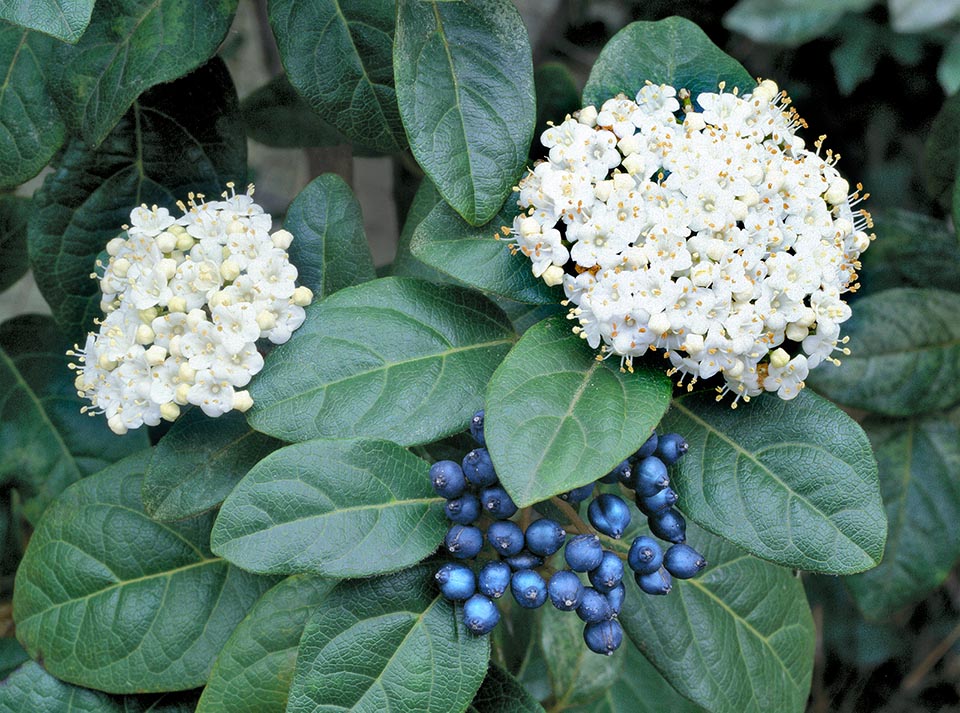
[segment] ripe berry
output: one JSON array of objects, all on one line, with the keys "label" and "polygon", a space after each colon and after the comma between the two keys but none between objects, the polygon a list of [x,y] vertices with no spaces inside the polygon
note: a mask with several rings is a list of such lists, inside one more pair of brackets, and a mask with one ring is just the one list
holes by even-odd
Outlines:
[{"label": "ripe berry", "polygon": [[706,567],[707,562],[697,551],[685,544],[674,544],[665,552],[663,566],[671,575],[680,579],[690,579]]},{"label": "ripe berry", "polygon": [[481,447],[472,450],[465,455],[462,462],[462,470],[471,484],[480,487],[490,486],[497,482],[497,476],[493,466],[492,461],[487,450]]},{"label": "ripe berry", "polygon": [[510,568],[515,571],[527,569],[533,569],[542,565],[545,562],[543,558],[524,549],[519,553],[513,556],[505,557],[503,561],[507,563]]},{"label": "ripe berry", "polygon": [[634,500],[639,510],[648,516],[662,512],[671,508],[679,499],[677,493],[668,487],[651,496],[643,497],[638,494]]},{"label": "ripe berry", "polygon": [[623,499],[616,495],[604,493],[595,498],[590,504],[588,510],[588,519],[595,529],[602,533],[614,538],[620,538],[630,523],[630,514],[629,507]]},{"label": "ripe berry", "polygon": [[665,569],[661,568],[654,572],[649,574],[645,574],[635,573],[635,579],[641,590],[648,594],[655,595],[665,595],[669,593],[672,587],[670,574]]},{"label": "ripe berry", "polygon": [[581,604],[584,588],[578,576],[569,570],[560,570],[553,574],[548,585],[548,593],[552,603],[558,609],[564,611],[573,611]]},{"label": "ripe berry", "polygon": [[632,466],[629,460],[624,460],[611,471],[600,479],[600,482],[611,484],[619,482],[626,484],[632,481]]},{"label": "ripe berry", "polygon": [[443,460],[433,464],[430,469],[430,474],[432,485],[437,494],[447,499],[456,498],[463,494],[467,486],[463,470],[455,461]]},{"label": "ripe berry", "polygon": [[482,409],[475,413],[471,419],[469,430],[473,438],[481,447],[485,446],[484,423],[485,411]]},{"label": "ripe berry", "polygon": [[661,436],[655,452],[667,466],[675,463],[687,452],[689,445],[682,436],[676,433],[669,433]]},{"label": "ripe berry", "polygon": [[588,484],[567,492],[561,494],[559,497],[573,505],[577,505],[591,496],[595,487],[595,483],[590,483]]},{"label": "ripe berry", "polygon": [[650,456],[638,461],[636,468],[636,495],[645,497],[653,495],[667,487],[670,481],[666,467],[662,461],[654,456]]},{"label": "ripe berry", "polygon": [[654,514],[648,518],[648,522],[650,529],[653,534],[661,539],[674,543],[683,543],[685,540],[685,534],[686,522],[682,515],[674,509],[669,509],[660,513]]},{"label": "ripe berry", "polygon": [[658,437],[656,433],[652,433],[651,435],[637,451],[634,455],[634,459],[639,460],[653,455],[657,448],[658,444]]},{"label": "ripe berry", "polygon": [[566,532],[557,522],[547,518],[542,518],[530,524],[526,531],[526,546],[532,553],[546,557],[552,555],[562,547],[566,538]]},{"label": "ripe berry", "polygon": [[547,587],[542,577],[536,572],[532,570],[521,570],[514,573],[511,579],[511,591],[515,599],[520,606],[526,608],[537,608],[543,605],[547,598]]},{"label": "ripe berry", "polygon": [[586,624],[583,633],[584,640],[589,649],[597,654],[611,655],[619,648],[623,640],[623,629],[617,620],[610,620],[590,623]]},{"label": "ripe berry", "polygon": [[492,600],[482,594],[476,594],[466,600],[463,606],[463,620],[468,629],[475,635],[483,635],[489,633],[499,621],[500,615],[498,608]]},{"label": "ripe berry", "polygon": [[480,500],[484,510],[489,514],[496,519],[507,519],[517,512],[517,507],[514,503],[505,489],[502,486],[497,485],[483,489],[480,494]]},{"label": "ripe berry", "polygon": [[455,563],[449,563],[444,565],[436,572],[435,578],[442,594],[446,599],[453,601],[466,600],[476,592],[476,579],[472,570],[463,564]]},{"label": "ripe berry", "polygon": [[457,498],[449,499],[445,505],[445,512],[448,519],[455,523],[467,525],[471,524],[477,520],[481,513],[481,505],[479,499],[471,493],[465,493]]},{"label": "ripe berry", "polygon": [[576,536],[567,542],[565,549],[565,559],[570,569],[580,572],[587,572],[596,568],[603,559],[603,549],[598,537],[594,535],[585,534]]},{"label": "ripe berry", "polygon": [[646,536],[640,536],[633,539],[628,555],[628,564],[630,568],[639,574],[650,574],[657,571],[661,567],[663,560],[663,553],[661,547],[653,538]]},{"label": "ripe berry", "polygon": [[605,595],[610,606],[612,612],[611,616],[619,616],[626,593],[625,585],[621,582],[620,584]]},{"label": "ripe berry", "polygon": [[589,582],[600,592],[604,594],[608,593],[621,583],[624,573],[623,562],[617,555],[610,551],[605,551],[601,562],[596,569],[592,570],[588,573]]},{"label": "ripe berry", "polygon": [[581,620],[588,622],[596,622],[605,620],[612,617],[612,611],[609,603],[605,596],[592,587],[585,587],[580,604],[576,611]]},{"label": "ripe berry", "polygon": [[514,522],[507,520],[499,520],[490,524],[487,533],[487,539],[496,551],[503,556],[509,556],[517,554],[524,548],[524,535],[522,529]]},{"label": "ripe berry", "polygon": [[511,571],[510,566],[503,562],[488,562],[480,571],[478,577],[478,588],[481,593],[487,596],[495,599],[501,597],[506,590],[510,583]]},{"label": "ripe berry", "polygon": [[456,558],[464,559],[475,557],[481,550],[483,546],[483,534],[480,529],[474,526],[455,524],[448,531],[444,540],[444,545],[449,553]]}]

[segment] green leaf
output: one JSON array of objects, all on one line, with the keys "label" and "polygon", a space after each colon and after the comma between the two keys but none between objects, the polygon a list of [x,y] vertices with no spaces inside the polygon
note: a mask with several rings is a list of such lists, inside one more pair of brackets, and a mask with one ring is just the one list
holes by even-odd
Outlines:
[{"label": "green leaf", "polygon": [[684,512],[702,526],[759,556],[788,567],[837,574],[857,573],[880,563],[887,527],[878,482],[877,467],[866,436],[856,422],[831,403],[804,390],[792,402],[763,394],[734,411],[728,404],[716,402],[713,392],[703,392],[678,399],[663,421],[663,430],[682,433],[690,445],[689,453],[673,468],[671,478]]},{"label": "green leaf", "polygon": [[50,57],[53,41],[0,21],[0,69],[5,79],[0,88],[0,183],[0,189],[10,189],[37,175],[62,145],[66,136],[66,127],[44,83],[45,74],[51,68]]},{"label": "green leaf", "polygon": [[323,603],[336,581],[305,575],[296,575],[282,581],[264,594],[232,633],[218,656],[195,713],[281,713],[285,710],[296,661],[299,642],[307,620]]},{"label": "green leaf", "polygon": [[3,194],[0,198],[0,293],[9,288],[25,274],[29,267],[27,253],[27,222],[31,209],[31,200]]},{"label": "green leaf", "polygon": [[462,611],[435,593],[430,568],[418,567],[387,577],[339,583],[307,624],[301,641],[287,712],[334,710],[377,713],[385,710],[424,713],[446,713],[465,709],[484,680],[489,657],[489,638],[470,635],[462,622]]},{"label": "green leaf", "polygon": [[495,665],[491,664],[484,680],[473,701],[467,709],[467,713],[544,713],[544,709],[531,695],[518,680],[508,673]]},{"label": "green leaf", "polygon": [[845,580],[862,612],[870,619],[884,619],[900,608],[923,597],[942,583],[960,556],[960,540],[943,534],[952,531],[960,517],[960,430],[940,415],[903,420],[869,418],[863,424],[877,455],[882,493],[890,528],[885,555],[879,566],[873,570]]},{"label": "green leaf", "polygon": [[106,242],[121,232],[121,225],[129,222],[130,211],[141,203],[165,205],[173,209],[175,201],[184,199],[188,190],[219,196],[227,181],[245,182],[246,141],[237,124],[237,98],[229,75],[222,61],[217,59],[183,79],[154,89],[143,95],[97,150],[90,149],[79,138],[70,141],[56,167],[36,193],[28,234],[31,263],[38,285],[60,326],[76,341],[99,313],[99,285],[89,277]]},{"label": "green leaf", "polygon": [[16,640],[12,638],[0,638],[0,681],[2,681],[14,670],[29,660],[29,656]]},{"label": "green leaf", "polygon": [[677,691],[712,713],[788,713],[804,711],[810,686],[814,651],[814,625],[800,579],[787,570],[748,556],[730,543],[688,525],[688,542],[706,557],[709,568],[692,580],[673,580],[673,590],[666,596],[645,596],[631,584],[619,619],[629,637]]},{"label": "green leaf", "polygon": [[859,300],[855,303],[852,316],[844,325],[852,354],[844,357],[840,366],[835,368],[828,364],[811,372],[807,382],[819,392],[844,405],[896,416],[906,416],[947,407],[960,399],[960,294],[940,290],[903,288],[888,290]]},{"label": "green leaf", "polygon": [[952,198],[960,151],[960,93],[946,99],[932,124],[924,146],[924,167],[927,191],[932,198],[943,207],[950,207]]},{"label": "green leaf", "polygon": [[426,462],[389,441],[353,440],[316,440],[284,447],[256,465],[225,501],[214,527],[211,540],[213,551],[244,569],[265,574],[315,573],[338,578],[359,577],[390,572],[415,564],[436,550],[447,529],[442,500],[432,490]]},{"label": "green leaf", "polygon": [[528,329],[539,322],[549,317],[560,314],[565,314],[569,311],[559,301],[551,304],[535,305],[525,304],[511,301],[500,297],[496,302],[504,311],[510,319],[516,332],[521,335]]},{"label": "green leaf", "polygon": [[946,45],[937,68],[937,79],[946,94],[951,95],[957,92],[960,87],[960,37],[956,36]]},{"label": "green leaf", "polygon": [[290,261],[299,271],[299,283],[312,289],[317,297],[326,296],[342,288],[375,279],[376,275],[364,230],[360,206],[348,185],[336,174],[329,173],[316,178],[299,193],[289,207],[284,222],[284,227],[295,236],[289,248]]},{"label": "green leaf", "polygon": [[537,67],[534,74],[535,88],[537,100],[536,127],[534,136],[537,140],[533,143],[533,155],[543,155],[544,150],[539,141],[541,134],[549,128],[547,122],[561,123],[566,115],[571,114],[582,107],[577,81],[566,66],[558,62],[547,62]]},{"label": "green leaf", "polygon": [[250,384],[255,406],[247,413],[250,424],[256,429],[292,442],[325,437],[369,436],[388,439],[406,446],[430,442],[464,429],[473,413],[482,406],[482,395],[488,379],[514,340],[510,325],[501,311],[479,294],[456,287],[436,285],[408,278],[384,278],[341,290],[307,309],[307,320],[290,341],[272,352],[262,373]]},{"label": "green leaf", "polygon": [[486,442],[502,484],[520,508],[597,480],[643,444],[668,407],[672,385],[662,372],[642,368],[633,373],[620,372],[618,363],[598,359],[585,342],[572,333],[565,316],[556,315],[528,329],[491,378],[486,397]]},{"label": "green leaf", "polygon": [[26,3],[22,0],[0,0],[0,19],[49,35],[69,43],[77,43],[89,24],[95,0],[30,0]]},{"label": "green leaf", "polygon": [[142,496],[145,512],[154,519],[166,521],[183,519],[197,515],[218,506],[247,472],[262,458],[281,445],[277,440],[250,429],[242,413],[233,412],[215,419],[209,418],[197,407],[181,415],[156,446],[145,473]]},{"label": "green leaf", "polygon": [[509,0],[465,0],[461,2],[425,2],[421,0],[401,0],[398,4],[394,62],[399,109],[413,154],[448,203],[471,225],[484,225],[496,214],[516,183],[525,166],[536,119],[533,72],[529,40],[520,15]]},{"label": "green leaf", "polygon": [[393,79],[392,50],[395,4],[384,0],[270,0],[269,18],[289,80],[310,106],[350,140],[383,152],[392,153],[406,149],[406,140],[400,119]]},{"label": "green leaf", "polygon": [[890,23],[894,30],[901,33],[920,32],[933,29],[946,23],[960,14],[960,3],[956,0],[888,0],[888,8]]},{"label": "green leaf", "polygon": [[409,209],[399,238],[396,258],[389,269],[389,274],[395,276],[414,277],[436,282],[454,282],[452,278],[428,266],[413,256],[411,249],[411,243],[417,227],[437,205],[443,202],[443,198],[428,177],[424,177],[420,182]]},{"label": "green leaf", "polygon": [[347,139],[317,114],[294,89],[285,75],[279,75],[247,96],[241,103],[241,110],[248,137],[269,147],[290,148],[316,146],[330,146],[346,143]]},{"label": "green leaf", "polygon": [[671,17],[657,22],[636,22],[629,24],[610,39],[595,62],[583,91],[583,103],[599,106],[607,99],[621,93],[634,97],[647,81],[689,89],[694,99],[700,93],[717,91],[719,81],[725,81],[728,92],[737,86],[743,91],[752,90],[757,82],[740,64],[717,47],[697,25],[681,17]]},{"label": "green leaf", "polygon": [[[156,85],[176,79],[195,69],[212,57],[226,34],[237,6],[237,0],[196,0],[186,3],[176,0],[101,0],[97,4],[88,28],[76,45],[58,45],[53,53],[48,86],[71,130],[91,146],[99,145],[127,112],[140,94]],[[182,94],[177,99],[184,107],[177,113],[184,115],[197,99]]]},{"label": "green leaf", "polygon": [[826,35],[847,12],[858,12],[867,8],[875,0],[805,0],[799,3],[794,0],[741,0],[723,16],[723,26],[729,30],[740,32],[756,42],[793,47]]},{"label": "green leaf", "polygon": [[500,240],[502,226],[510,227],[519,210],[514,200],[509,200],[495,218],[482,227],[474,227],[466,222],[445,202],[438,203],[415,229],[410,246],[412,254],[424,263],[470,286],[519,302],[538,304],[554,304],[563,299],[562,289],[548,287],[542,280],[533,276],[529,258],[512,254],[508,243]]},{"label": "green leaf", "polygon": [[16,317],[0,325],[0,485],[10,480],[20,492],[28,519],[35,524],[49,503],[70,484],[148,445],[146,430],[121,437],[111,433],[103,417],[90,417],[81,413],[82,405],[90,405],[78,397],[73,386],[73,374],[68,367],[67,346],[50,317],[34,316]]},{"label": "green leaf", "polygon": [[145,452],[126,459],[72,486],[48,508],[32,537],[15,581],[14,610],[18,637],[33,658],[42,657],[47,671],[65,681],[114,693],[184,690],[202,685],[227,637],[272,580],[247,573],[212,555],[207,546],[213,516],[208,515],[174,524],[157,523],[144,514],[140,497],[143,473],[150,455]]}]

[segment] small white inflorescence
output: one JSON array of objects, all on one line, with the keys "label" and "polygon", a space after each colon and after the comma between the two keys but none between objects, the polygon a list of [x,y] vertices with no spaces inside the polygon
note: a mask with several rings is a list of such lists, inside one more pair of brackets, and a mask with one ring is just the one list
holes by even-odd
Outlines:
[{"label": "small white inflorescence", "polygon": [[766,390],[789,400],[798,394],[809,371],[823,361],[837,362],[833,352],[848,353],[838,328],[851,314],[841,295],[857,289],[858,257],[872,240],[870,214],[854,207],[867,196],[851,190],[834,166],[839,157],[828,150],[821,156],[822,136],[809,151],[795,132],[805,124],[773,81],[764,80],[749,95],[723,91],[697,95],[698,111],[685,90],[647,84],[634,101],[622,95],[583,109],[542,133],[549,160],[538,163],[518,185],[522,212],[504,233],[513,236],[511,248],[530,258],[534,275],[564,288],[577,334],[606,355],[617,354],[625,368],[650,349],[663,349],[681,383],[688,374],[693,382],[720,374],[725,383],[718,398],[729,392],[745,400]]},{"label": "small white inflorescence", "polygon": [[97,322],[100,332],[88,334],[84,347],[67,353],[77,358],[75,385],[80,396],[93,402],[84,412],[105,415],[110,428],[117,433],[177,418],[183,405],[196,404],[209,416],[219,416],[232,410],[245,411],[254,403],[244,388],[265,363],[255,343],[263,337],[276,344],[285,343],[305,319],[304,307],[314,298],[310,289],[294,285],[298,275],[286,252],[294,236],[283,229],[270,234],[271,218],[252,200],[253,186],[238,196],[229,183],[221,201],[204,202],[203,196],[190,194],[188,205],[177,203],[184,215],[176,220],[166,208],[141,206],[133,210],[125,233],[109,241],[105,249],[111,258],[98,276],[102,293],[101,308],[106,316]]}]

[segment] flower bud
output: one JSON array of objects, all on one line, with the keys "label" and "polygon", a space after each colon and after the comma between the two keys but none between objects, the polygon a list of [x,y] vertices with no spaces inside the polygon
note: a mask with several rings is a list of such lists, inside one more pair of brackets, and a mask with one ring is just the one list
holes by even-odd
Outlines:
[{"label": "flower bud", "polygon": [[312,301],[314,296],[312,291],[306,286],[295,287],[292,297],[293,304],[303,307],[309,305]]},{"label": "flower bud", "polygon": [[109,418],[107,422],[110,429],[117,435],[124,435],[128,430],[119,414],[116,414]]},{"label": "flower bud", "polygon": [[126,243],[126,239],[118,236],[107,242],[106,251],[110,256],[116,256]]},{"label": "flower bud", "polygon": [[185,298],[178,296],[173,296],[168,302],[168,308],[170,312],[177,312],[181,313],[186,311],[187,306]]},{"label": "flower bud", "polygon": [[594,127],[596,124],[598,112],[595,106],[591,105],[581,109],[576,113],[576,117],[579,122],[580,123],[589,127]]},{"label": "flower bud", "polygon": [[178,376],[181,381],[192,384],[195,380],[196,376],[196,370],[191,367],[188,362],[185,361],[180,363],[178,370]]},{"label": "flower bud", "polygon": [[177,268],[177,264],[175,260],[168,258],[166,258],[158,262],[157,267],[158,271],[169,281],[175,276]]},{"label": "flower bud", "polygon": [[141,322],[149,324],[159,315],[159,308],[155,307],[151,307],[138,311],[138,316]]},{"label": "flower bud", "polygon": [[233,282],[240,274],[240,269],[236,262],[229,260],[225,260],[220,266],[220,273],[225,282]]},{"label": "flower bud", "polygon": [[783,348],[778,348],[769,353],[769,361],[770,365],[779,369],[784,367],[790,362],[790,356]]},{"label": "flower bud", "polygon": [[246,412],[253,406],[253,402],[252,398],[247,390],[239,390],[234,392],[233,405],[234,409],[241,412]]},{"label": "flower bud", "polygon": [[188,314],[186,320],[187,327],[191,330],[195,330],[202,322],[206,321],[206,313],[202,310],[197,308],[191,310]]},{"label": "flower bud", "polygon": [[706,123],[701,113],[695,112],[690,112],[685,115],[683,125],[686,130],[691,131],[701,131],[706,127]]},{"label": "flower bud", "polygon": [[262,332],[268,332],[276,326],[276,314],[269,310],[263,310],[256,316],[256,321]]},{"label": "flower bud", "polygon": [[635,134],[630,134],[619,141],[617,145],[621,152],[626,156],[636,153],[640,150],[641,146],[639,136]]},{"label": "flower bud", "polygon": [[665,313],[661,312],[651,316],[648,325],[649,329],[655,334],[660,335],[669,331],[671,327],[671,324],[669,319]]},{"label": "flower bud", "polygon": [[809,328],[796,322],[787,325],[785,332],[785,336],[789,339],[796,342],[800,342],[809,335]]},{"label": "flower bud", "polygon": [[842,178],[836,178],[829,186],[823,196],[826,201],[832,205],[837,205],[846,201],[849,191],[849,183]]},{"label": "flower bud", "polygon": [[104,353],[101,353],[98,358],[97,365],[102,369],[106,371],[111,371],[119,365],[116,361],[112,360]]},{"label": "flower bud", "polygon": [[173,422],[179,417],[181,410],[177,403],[171,401],[160,405],[160,414],[163,419],[169,422]]},{"label": "flower bud", "polygon": [[125,277],[130,267],[130,261],[122,257],[112,261],[111,269],[114,274],[119,277]]},{"label": "flower bud", "polygon": [[771,102],[779,93],[779,86],[772,80],[764,79],[752,93],[753,97],[765,102]]},{"label": "flower bud", "polygon": [[185,252],[189,251],[193,246],[195,242],[191,236],[188,233],[184,232],[177,237],[176,249]]},{"label": "flower bud", "polygon": [[168,347],[169,354],[173,356],[178,357],[182,356],[180,348],[181,339],[181,335],[175,333],[170,339]]},{"label": "flower bud", "polygon": [[149,324],[140,324],[137,328],[135,336],[136,342],[141,345],[145,345],[152,344],[155,338],[155,333]]},{"label": "flower bud", "polygon": [[287,250],[291,244],[294,237],[289,231],[282,229],[275,232],[270,236],[272,244],[277,248],[284,250]]},{"label": "flower bud", "polygon": [[597,199],[603,202],[607,201],[613,189],[614,185],[613,180],[604,180],[596,183],[594,187],[594,194]]},{"label": "flower bud", "polygon": [[176,249],[177,241],[177,236],[168,231],[164,231],[155,238],[158,247],[162,253],[169,253]]},{"label": "flower bud", "polygon": [[145,353],[146,362],[151,366],[158,366],[165,361],[167,354],[167,350],[160,345],[154,344],[148,348]]},{"label": "flower bud", "polygon": [[541,276],[544,282],[549,286],[556,286],[562,284],[564,275],[564,271],[562,267],[554,264],[547,267]]},{"label": "flower bud", "polygon": [[186,405],[188,402],[188,395],[192,385],[185,383],[181,383],[176,388],[174,396],[174,401],[180,405]]}]

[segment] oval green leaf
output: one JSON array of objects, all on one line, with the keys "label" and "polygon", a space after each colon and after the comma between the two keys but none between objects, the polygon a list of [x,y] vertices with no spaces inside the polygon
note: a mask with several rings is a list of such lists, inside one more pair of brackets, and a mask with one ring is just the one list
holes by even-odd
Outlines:
[{"label": "oval green leaf", "polygon": [[946,99],[931,125],[924,147],[924,161],[925,181],[928,194],[942,206],[946,208],[951,206],[960,149],[960,93]]},{"label": "oval green leaf", "polygon": [[828,364],[810,372],[808,382],[814,389],[840,404],[893,416],[907,416],[944,408],[960,401],[960,307],[960,294],[940,290],[903,288],[888,290],[856,301],[850,319],[843,325],[852,354],[843,358],[840,366],[835,368]]},{"label": "oval green leaf", "polygon": [[456,287],[436,285],[408,278],[384,278],[341,290],[308,308],[306,321],[289,342],[272,351],[261,374],[250,384],[254,405],[247,418],[254,428],[291,442],[327,437],[380,437],[405,445],[424,444],[465,429],[472,414],[482,406],[485,385],[514,340],[511,325],[501,310],[477,293]]},{"label": "oval green leaf", "polygon": [[235,629],[219,654],[199,702],[196,713],[281,713],[285,711],[295,666],[299,642],[307,620],[323,603],[336,581],[306,575],[298,575],[287,578],[265,593]]},{"label": "oval green leaf", "polygon": [[521,508],[598,479],[641,446],[668,407],[672,386],[663,372],[642,368],[633,373],[621,372],[614,360],[598,360],[584,341],[573,334],[566,316],[557,314],[528,329],[491,378],[486,397],[486,442],[502,484]]},{"label": "oval green leaf", "polygon": [[0,200],[0,292],[4,291],[23,277],[29,267],[27,251],[27,223],[32,207],[31,200],[10,195],[1,195]]},{"label": "oval green leaf", "polygon": [[23,27],[40,32],[70,43],[75,43],[82,35],[89,24],[95,0],[32,0],[28,3],[15,1],[0,3],[0,18]]},{"label": "oval green leaf", "polygon": [[346,138],[314,112],[292,86],[284,73],[254,91],[241,101],[241,109],[247,134],[253,140],[268,146],[280,148],[291,148],[321,146],[332,146],[347,142]]},{"label": "oval green leaf", "polygon": [[670,17],[656,22],[634,22],[622,29],[610,39],[595,62],[583,91],[583,103],[599,106],[606,100],[622,93],[634,98],[647,81],[689,89],[694,99],[702,92],[716,92],[720,81],[725,81],[727,92],[738,86],[742,92],[753,90],[757,81],[735,60],[718,48],[695,23],[680,17]]},{"label": "oval green leaf", "polygon": [[381,713],[386,710],[425,713],[448,713],[465,709],[479,688],[486,673],[489,657],[489,638],[472,636],[463,625],[461,610],[435,593],[431,568],[417,567],[387,577],[343,582],[335,588],[307,624],[301,640],[287,712],[294,713],[334,710],[362,713]]},{"label": "oval green leaf", "polygon": [[459,2],[399,0],[393,59],[399,108],[412,153],[448,203],[471,225],[484,225],[496,214],[516,183],[525,166],[536,119],[532,58],[528,37],[521,17],[510,0],[466,0]]},{"label": "oval green leaf", "polygon": [[69,488],[47,510],[32,537],[15,579],[14,608],[17,635],[33,659],[42,657],[46,670],[63,681],[112,693],[132,693],[191,689],[204,683],[219,650],[249,608],[271,584],[272,580],[249,574],[212,555],[207,545],[213,517],[205,516],[175,524],[159,524],[144,514],[140,497],[143,473],[149,456],[147,451],[119,462]]},{"label": "oval green leaf", "polygon": [[869,569],[881,561],[886,533],[886,520],[880,495],[876,463],[867,438],[856,422],[828,401],[804,390],[791,402],[766,393],[733,411],[727,403],[717,403],[713,393],[699,393],[677,399],[663,422],[663,430],[682,433],[690,445],[689,453],[672,470],[671,478],[684,512],[705,528],[763,558],[785,566],[826,573],[848,574]]},{"label": "oval green leaf", "polygon": [[444,517],[443,500],[432,491],[426,463],[401,447],[388,441],[318,440],[287,446],[257,464],[224,502],[211,537],[213,551],[246,570],[267,574],[315,573],[337,578],[358,577],[390,572],[415,564],[436,550],[448,526]]},{"label": "oval green leaf", "polygon": [[487,675],[473,700],[467,709],[467,713],[544,713],[544,709],[516,678],[491,662]]}]

